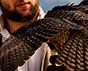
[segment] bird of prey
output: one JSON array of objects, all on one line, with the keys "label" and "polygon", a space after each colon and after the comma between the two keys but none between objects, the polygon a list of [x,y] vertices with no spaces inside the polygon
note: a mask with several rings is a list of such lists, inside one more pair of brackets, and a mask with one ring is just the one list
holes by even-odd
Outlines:
[{"label": "bird of prey", "polygon": [[56,59],[56,63],[60,64],[64,64],[67,66],[65,66],[67,71],[83,71],[88,70],[88,36],[88,4],[88,0],[83,0],[79,5],[71,6],[59,6],[55,7],[50,11],[48,12],[44,18],[39,20],[28,23],[18,29],[12,33],[11,34],[9,38],[4,42],[0,48],[0,70],[5,71],[14,71],[16,70],[18,66],[22,66],[25,62],[26,61],[30,58],[41,45],[43,42],[47,42],[51,49],[57,51],[58,53],[58,57]]}]

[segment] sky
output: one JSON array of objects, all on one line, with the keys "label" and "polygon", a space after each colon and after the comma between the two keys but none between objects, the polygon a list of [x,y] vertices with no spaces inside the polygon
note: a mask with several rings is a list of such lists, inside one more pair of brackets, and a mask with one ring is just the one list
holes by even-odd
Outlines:
[{"label": "sky", "polygon": [[43,9],[46,14],[47,12],[47,11],[52,9],[54,7],[58,5],[62,6],[63,5],[70,3],[73,3],[77,5],[78,4],[83,0],[40,0],[39,3],[39,4]]},{"label": "sky", "polygon": [[[64,5],[70,3],[78,4],[83,0],[39,0],[39,5],[41,6],[45,13],[46,13],[54,7],[58,5],[61,5],[59,6]],[[0,9],[0,13],[1,15],[1,11]]]}]

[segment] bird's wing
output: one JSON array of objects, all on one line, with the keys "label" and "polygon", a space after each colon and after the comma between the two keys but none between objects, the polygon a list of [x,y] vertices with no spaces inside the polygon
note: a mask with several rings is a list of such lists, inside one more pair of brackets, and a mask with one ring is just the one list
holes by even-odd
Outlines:
[{"label": "bird's wing", "polygon": [[[63,14],[61,14],[59,15],[59,11],[57,8],[57,12],[53,11],[52,13],[52,15],[50,11],[50,14],[49,15],[45,15],[47,16],[43,19],[32,22],[29,23],[23,26],[11,34],[11,35],[3,44],[0,49],[0,70],[5,71],[14,71],[18,66],[22,66],[25,62],[27,60],[34,54],[36,49],[40,47],[43,42],[47,42],[50,47],[53,50],[54,49],[58,52],[60,57],[62,57],[63,50],[64,52],[65,50],[65,46],[67,49],[68,44],[70,43],[73,45],[69,45],[71,49],[74,47],[74,50],[76,48],[81,50],[84,45],[86,45],[85,47],[87,47],[87,42],[88,40],[87,41],[88,30],[87,26],[78,24],[78,22],[75,22],[64,17],[58,17],[61,15],[65,15]],[[64,11],[68,12],[68,14],[71,14],[71,12],[75,14],[77,12],[73,11],[75,10],[69,11],[66,9],[67,10],[64,10],[64,9],[60,11],[66,12]],[[66,62],[59,59],[59,56],[58,58],[57,60],[59,64],[60,60],[61,62],[62,63],[66,63]],[[84,56],[83,57],[85,56],[84,60],[85,60],[85,58],[87,59],[87,54],[86,55],[86,56],[84,54],[85,53],[86,53],[84,50],[85,48],[83,50],[84,52],[83,54]],[[86,18],[83,19],[87,19],[86,16],[88,15],[84,16],[85,13],[81,15]],[[87,20],[83,20],[81,21],[87,22]],[[65,57],[67,58],[63,58],[67,61],[66,59],[69,57]],[[69,64],[67,64],[67,68],[70,69],[68,68]],[[81,47],[81,48],[77,46],[80,46],[78,45],[82,46]],[[51,19],[50,15],[51,14],[52,18]],[[70,18],[71,19],[72,19],[71,15]],[[76,46],[72,46],[75,44]],[[87,63],[84,65],[85,66],[87,64]],[[82,35],[83,33],[84,35],[84,36]],[[79,41],[80,43],[81,41],[81,45],[80,44]],[[79,52],[77,51],[76,51],[77,53]],[[68,56],[70,55],[67,55],[68,53],[66,55]],[[87,69],[85,67],[83,68]],[[73,16],[75,19],[74,15]],[[81,10],[80,11],[81,13]]]},{"label": "bird's wing", "polygon": [[[66,38],[67,34],[66,36],[63,31],[62,35],[63,33],[63,36],[59,37],[61,36],[58,37],[59,36],[55,36],[55,37],[50,39],[49,44],[51,44],[58,53],[58,56],[56,60],[56,63],[60,64],[58,65],[65,64],[66,66],[67,71],[70,71],[68,70],[73,71],[83,71],[88,70],[88,35],[85,34],[79,31],[80,32],[75,32],[75,34],[71,34],[71,31],[69,36],[70,37]],[[58,39],[60,37],[60,41],[65,41],[63,40],[68,39],[65,43],[62,42],[61,44]]]},{"label": "bird's wing", "polygon": [[88,21],[87,23],[88,19],[88,0],[86,0],[82,1],[79,5],[69,6],[57,6],[52,9],[53,10],[48,11],[48,12],[45,16],[45,17],[49,17],[58,18],[65,19],[76,23],[80,25],[86,26],[88,29]]},{"label": "bird's wing", "polygon": [[[27,60],[31,57],[29,56],[32,56],[37,48],[40,47],[43,42],[45,42],[49,43],[50,40],[48,40],[52,38],[56,36],[59,36],[57,37],[61,39],[58,39],[58,41],[60,44],[64,43],[68,40],[70,33],[69,29],[70,31],[70,29],[74,31],[75,30],[82,31],[84,28],[82,26],[78,25],[75,23],[69,22],[64,19],[62,20],[58,18],[59,19],[53,18],[46,18],[33,22],[29,23],[23,26],[11,34],[11,35],[3,44],[0,49],[0,69],[2,69],[4,71],[14,71],[18,66],[22,66],[25,62]],[[50,43],[49,45],[51,46]]]},{"label": "bird's wing", "polygon": [[[66,43],[60,44],[58,42],[58,36],[56,36],[50,39],[49,44],[55,48],[55,49],[58,53],[58,58],[56,59],[56,63],[61,64],[65,64],[66,66],[67,71],[87,71],[88,69],[88,52],[87,54],[88,50],[88,0],[83,0],[79,5],[73,6],[60,6],[62,7],[58,6],[55,7],[47,13],[45,17],[51,17],[65,19],[65,20],[73,22],[86,28],[86,34],[82,32],[80,32],[78,31],[77,33],[77,29],[76,31],[70,30],[68,31],[71,31],[70,34],[71,35],[73,36],[69,36],[68,41],[67,39]],[[66,36],[62,36],[64,37],[60,37],[60,38],[60,42],[62,40],[61,38],[65,38]],[[61,47],[62,48],[58,48],[58,46],[61,46]],[[71,34],[73,33],[75,32],[75,34]],[[62,34],[64,35],[64,33]],[[64,45],[62,46],[60,45]]]}]

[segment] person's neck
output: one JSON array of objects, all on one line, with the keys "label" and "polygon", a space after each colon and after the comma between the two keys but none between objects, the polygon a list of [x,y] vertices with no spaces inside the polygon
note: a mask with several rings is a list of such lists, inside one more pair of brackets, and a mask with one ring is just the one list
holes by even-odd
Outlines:
[{"label": "person's neck", "polygon": [[12,33],[19,28],[25,24],[28,24],[26,23],[31,22],[37,20],[39,12],[41,11],[39,10],[38,10],[35,16],[30,20],[26,22],[16,22],[9,19],[5,19],[7,20],[7,26],[10,32],[11,33]]}]

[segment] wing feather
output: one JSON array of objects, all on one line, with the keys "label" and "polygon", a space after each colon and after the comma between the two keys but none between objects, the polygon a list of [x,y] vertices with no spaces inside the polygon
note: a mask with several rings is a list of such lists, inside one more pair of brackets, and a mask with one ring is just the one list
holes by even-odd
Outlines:
[{"label": "wing feather", "polygon": [[[25,61],[29,59],[41,45],[43,42],[47,42],[50,47],[53,51],[54,48],[58,53],[58,58],[56,60],[58,64],[62,64],[65,63],[68,70],[84,70],[88,68],[88,53],[87,55],[88,49],[87,50],[88,44],[88,14],[85,13],[85,11],[79,8],[81,6],[71,6],[73,7],[65,6],[61,7],[56,7],[47,13],[44,19],[39,20],[26,24],[18,29],[10,35],[10,36],[3,44],[0,49],[0,69],[2,69],[4,71],[12,71],[16,70],[18,66],[22,66],[25,62]],[[83,8],[82,5],[81,7]],[[87,8],[86,6],[85,9]]]}]

